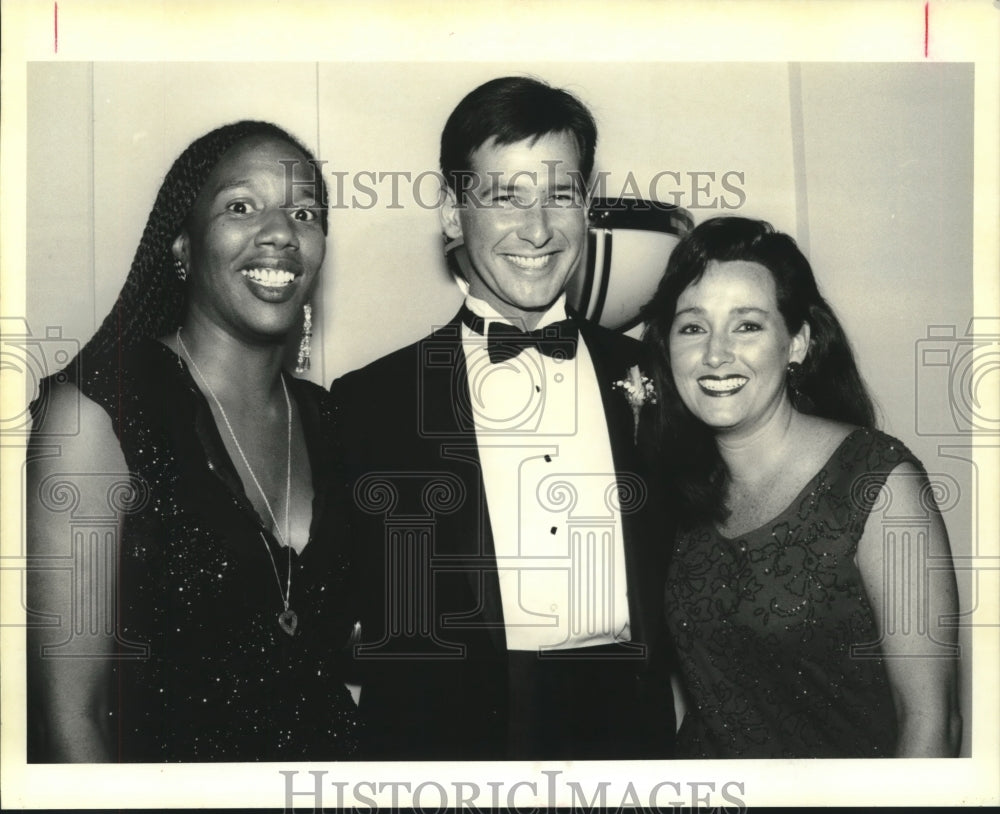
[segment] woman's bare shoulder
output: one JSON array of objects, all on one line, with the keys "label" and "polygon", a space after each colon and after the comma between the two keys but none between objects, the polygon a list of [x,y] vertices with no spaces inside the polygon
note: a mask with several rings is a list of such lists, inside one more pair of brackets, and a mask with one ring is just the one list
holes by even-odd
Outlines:
[{"label": "woman's bare shoulder", "polygon": [[41,447],[58,449],[58,456],[42,456],[40,462],[56,457],[61,466],[87,463],[99,471],[107,465],[113,466],[116,472],[122,469],[124,462],[110,416],[99,404],[84,394],[77,385],[69,381],[56,381],[47,386],[36,404],[30,447],[37,451]]}]

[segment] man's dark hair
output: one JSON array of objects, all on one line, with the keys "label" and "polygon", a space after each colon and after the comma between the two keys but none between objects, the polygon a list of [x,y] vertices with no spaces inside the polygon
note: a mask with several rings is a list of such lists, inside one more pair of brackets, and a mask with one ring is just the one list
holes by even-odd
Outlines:
[{"label": "man's dark hair", "polygon": [[548,134],[567,133],[575,140],[579,154],[580,183],[585,186],[593,169],[597,132],[596,123],[586,106],[572,94],[532,78],[512,76],[494,79],[478,87],[464,97],[449,117],[442,134],[440,160],[442,173],[448,185],[460,199],[469,187],[467,180],[473,152],[491,139],[496,145],[508,145],[527,140],[535,141]]}]

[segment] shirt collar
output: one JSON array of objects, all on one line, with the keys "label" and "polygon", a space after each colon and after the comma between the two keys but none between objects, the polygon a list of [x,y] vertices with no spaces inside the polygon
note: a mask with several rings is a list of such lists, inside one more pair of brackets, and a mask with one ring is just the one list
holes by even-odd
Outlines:
[{"label": "shirt collar", "polygon": [[[493,306],[484,300],[469,294],[465,300],[466,307],[474,314],[483,318],[487,324],[491,321],[497,321],[506,323],[522,329],[525,327],[518,318],[514,318],[502,316]],[[565,293],[562,293],[542,316],[535,329],[539,329],[567,318]]]}]

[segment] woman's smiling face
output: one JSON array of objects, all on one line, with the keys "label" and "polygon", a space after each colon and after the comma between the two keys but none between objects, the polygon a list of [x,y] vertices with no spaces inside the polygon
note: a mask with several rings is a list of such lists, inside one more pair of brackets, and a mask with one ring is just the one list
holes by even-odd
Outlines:
[{"label": "woman's smiling face", "polygon": [[778,307],[774,280],[768,269],[758,263],[743,261],[712,261],[699,280],[687,287],[678,299],[670,334],[670,359],[675,384],[685,406],[701,421],[720,432],[751,432],[760,427],[784,405],[789,405],[785,389],[787,364],[804,360],[808,348],[809,328],[807,322],[795,336],[790,335]]},{"label": "woman's smiling face", "polygon": [[188,308],[243,337],[280,339],[298,324],[302,305],[308,300],[324,258],[326,238],[323,228],[317,190],[314,195],[307,183],[290,184],[292,170],[296,179],[318,171],[294,145],[273,137],[252,137],[237,143],[212,170],[194,205],[186,228],[174,243],[174,254],[184,261],[190,272]]}]

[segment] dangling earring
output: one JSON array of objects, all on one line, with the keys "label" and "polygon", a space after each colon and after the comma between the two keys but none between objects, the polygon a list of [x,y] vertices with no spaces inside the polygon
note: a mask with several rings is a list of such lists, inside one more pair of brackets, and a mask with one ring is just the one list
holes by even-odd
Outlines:
[{"label": "dangling earring", "polygon": [[311,304],[307,303],[303,305],[304,318],[303,331],[298,352],[296,368],[295,369],[296,374],[303,374],[309,371],[310,367],[311,342],[312,334],[312,309]]},{"label": "dangling earring", "polygon": [[187,278],[187,270],[183,262],[180,258],[174,258],[174,270],[177,277],[183,283]]}]

